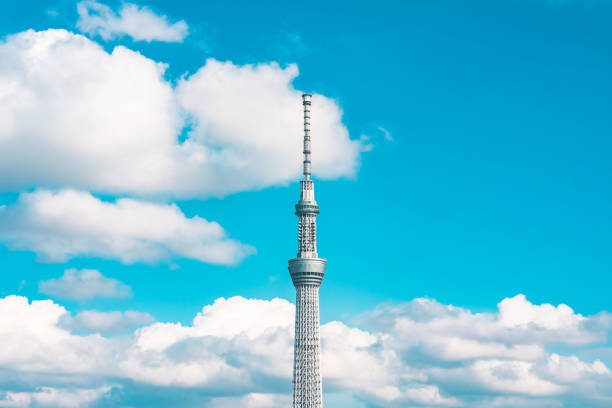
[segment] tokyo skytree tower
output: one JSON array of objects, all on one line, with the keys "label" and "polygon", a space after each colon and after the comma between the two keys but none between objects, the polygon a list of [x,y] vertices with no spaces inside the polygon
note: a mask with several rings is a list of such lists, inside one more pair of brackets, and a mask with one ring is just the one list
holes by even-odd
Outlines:
[{"label": "tokyo skytree tower", "polygon": [[301,182],[301,193],[299,202],[295,206],[296,210],[295,214],[299,217],[298,230],[298,252],[296,258],[289,260],[289,271],[296,290],[296,310],[293,379],[293,408],[322,408],[322,386],[320,370],[319,305],[319,288],[326,270],[326,259],[318,258],[316,242],[316,216],[320,212],[314,196],[314,182],[310,179],[311,165],[310,110],[312,95],[303,93],[304,121],[304,144],[303,148],[304,158],[303,166],[304,178]]}]

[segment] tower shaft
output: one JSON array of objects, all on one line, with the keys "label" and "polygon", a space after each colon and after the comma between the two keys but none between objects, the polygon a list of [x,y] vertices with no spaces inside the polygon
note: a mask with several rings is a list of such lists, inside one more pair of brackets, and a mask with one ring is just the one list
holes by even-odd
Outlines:
[{"label": "tower shaft", "polygon": [[319,213],[319,208],[314,197],[314,182],[310,179],[311,161],[310,117],[311,95],[303,94],[304,116],[304,160],[303,164],[304,178],[301,182],[301,190],[300,199],[295,207],[298,218],[298,252],[296,258],[289,260],[289,271],[296,290],[296,308],[293,383],[293,408],[322,408],[322,385],[320,369],[319,304],[319,288],[322,282],[326,269],[326,259],[318,258],[316,235],[316,218]]},{"label": "tower shaft", "polygon": [[320,371],[320,350],[319,327],[319,285],[297,285],[296,290],[296,311],[295,334],[293,408],[322,408],[322,385]]}]

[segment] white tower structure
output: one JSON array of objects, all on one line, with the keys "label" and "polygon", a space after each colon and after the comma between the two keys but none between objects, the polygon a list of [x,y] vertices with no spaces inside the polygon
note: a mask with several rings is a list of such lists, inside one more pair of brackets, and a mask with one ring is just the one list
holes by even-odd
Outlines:
[{"label": "white tower structure", "polygon": [[311,164],[310,110],[312,94],[303,94],[304,120],[304,142],[303,149],[304,157],[303,166],[304,178],[301,182],[301,193],[299,202],[295,206],[296,210],[295,214],[299,217],[298,230],[298,252],[296,258],[289,260],[289,271],[296,290],[296,310],[293,379],[293,408],[322,408],[322,386],[320,370],[319,303],[319,288],[322,282],[326,269],[326,259],[318,258],[316,239],[316,216],[320,212],[314,196],[314,183],[310,178]]}]

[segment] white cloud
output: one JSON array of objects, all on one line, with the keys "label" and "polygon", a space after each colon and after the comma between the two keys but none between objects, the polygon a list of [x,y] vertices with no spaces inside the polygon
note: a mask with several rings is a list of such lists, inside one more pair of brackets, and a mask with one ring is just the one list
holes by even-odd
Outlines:
[{"label": "white cloud", "polygon": [[60,326],[60,319],[68,313],[64,308],[49,300],[28,302],[27,298],[16,296],[8,296],[0,300],[0,337],[3,341],[0,351],[0,367],[20,372],[52,373],[56,375],[75,373],[93,373],[100,370],[108,371],[109,358],[115,351],[115,344],[107,339],[96,335],[90,336],[74,336]]},{"label": "white cloud", "polygon": [[129,3],[123,3],[117,14],[107,5],[91,0],[78,2],[77,9],[79,16],[77,26],[82,32],[99,36],[106,40],[125,36],[129,36],[138,41],[147,41],[182,42],[188,33],[188,27],[184,20],[173,23],[169,22],[167,16],[158,15],[148,8]]},{"label": "white cloud", "polygon": [[58,192],[42,191],[21,194],[16,203],[0,211],[0,240],[6,242],[11,248],[33,250],[43,261],[62,262],[72,257],[89,256],[116,259],[126,263],[139,262],[152,262],[179,256],[217,264],[234,264],[253,252],[253,248],[229,238],[223,228],[218,224],[196,216],[188,219],[176,205],[155,204],[131,199],[120,199],[113,203],[104,202],[88,193],[70,190],[63,190]]},{"label": "white cloud", "polygon": [[[380,307],[374,313],[379,329],[370,331],[350,327],[340,322],[326,323],[321,328],[323,356],[322,367],[325,388],[333,393],[349,393],[372,407],[554,407],[569,401],[578,406],[606,407],[612,399],[612,374],[602,360],[583,361],[576,357],[549,352],[546,348],[553,336],[568,328],[587,334],[592,342],[602,341],[602,322],[591,326],[601,315],[568,318],[565,307],[532,304],[519,296],[502,301],[496,313],[472,313],[464,309],[420,298],[402,305]],[[259,300],[236,297],[218,300],[202,309],[190,325],[159,322],[136,330],[132,336],[104,337],[100,335],[77,336],[61,324],[69,313],[62,307],[49,301],[29,301],[21,297],[11,296],[0,300],[0,315],[10,317],[0,320],[0,338],[4,339],[0,353],[0,368],[15,378],[31,375],[39,381],[78,381],[82,389],[97,389],[111,382],[123,384],[124,390],[135,384],[182,390],[173,397],[179,401],[186,393],[197,399],[185,405],[212,406],[278,407],[288,403],[292,362],[294,306],[283,299]],[[522,338],[508,337],[501,323],[507,307],[515,302],[523,310],[535,309],[565,316],[561,325],[553,316],[550,323],[535,315],[530,319],[538,322],[538,327],[527,323],[522,335],[533,329],[536,333]],[[447,360],[448,352],[437,355],[426,346],[437,335],[439,345],[449,341],[451,347],[455,338],[467,338],[473,352],[450,353],[452,360]],[[521,342],[542,348],[542,353],[507,354],[507,349],[517,349]],[[422,325],[406,333],[406,319]],[[491,349],[490,342],[506,342],[506,349]],[[577,318],[581,324],[572,326]]]},{"label": "white cloud", "polygon": [[588,317],[575,313],[566,305],[553,306],[548,304],[534,305],[527,300],[524,295],[518,295],[512,298],[507,298],[498,304],[498,313],[473,313],[468,310],[450,305],[443,305],[431,299],[416,299],[411,302],[400,305],[384,305],[368,315],[368,319],[377,330],[394,333],[399,347],[406,348],[416,347],[423,353],[430,357],[446,361],[459,361],[485,357],[518,358],[532,360],[542,357],[545,353],[544,344],[557,343],[570,345],[591,343],[605,340],[612,323],[610,313],[603,313]]},{"label": "white cloud", "polygon": [[60,320],[60,325],[70,330],[111,333],[121,332],[152,323],[155,319],[149,313],[133,311],[129,310],[124,312],[119,311],[105,312],[94,310],[85,310],[77,314],[74,318],[67,316]]},{"label": "white cloud", "polygon": [[[293,65],[283,68],[274,63],[240,66],[211,59],[193,75],[182,78],[175,89],[164,77],[165,66],[119,45],[109,54],[98,44],[82,36],[62,30],[30,31],[7,37],[0,45],[0,146],[0,184],[0,191],[19,191],[30,187],[51,188],[69,187],[105,193],[189,197],[223,196],[231,193],[287,183],[297,178],[300,172],[302,125],[300,92],[291,85],[298,69]],[[313,153],[313,171],[320,177],[331,178],[354,175],[359,163],[360,142],[350,139],[337,103],[321,95],[314,94],[312,107]],[[179,142],[180,131],[191,122],[192,128],[186,140]]]},{"label": "white cloud", "polygon": [[504,299],[498,306],[500,314],[500,322],[504,327],[515,328],[524,328],[532,325],[538,327],[549,330],[570,329],[577,329],[585,318],[579,314],[575,314],[569,306],[562,304],[556,307],[550,304],[534,305],[527,301],[524,295],[517,295],[516,297]]},{"label": "white cloud", "polygon": [[[67,269],[64,273],[61,278],[39,281],[39,293],[45,294],[61,298],[84,300],[98,297],[117,298],[126,298],[132,295],[131,288],[118,280],[105,277],[99,271],[87,269],[80,270],[74,269]],[[2,216],[0,212],[0,221]]]},{"label": "white cloud", "polygon": [[[298,74],[297,67],[293,64],[282,70],[276,63],[268,64],[237,66],[229,62],[223,63],[210,58],[204,67],[193,75],[179,82],[177,89],[177,97],[183,107],[192,114],[195,121],[192,137],[184,144],[196,153],[196,145],[217,147],[200,151],[204,160],[216,167],[216,163],[222,164],[222,175],[229,180],[239,180],[242,185],[238,189],[257,188],[288,181],[300,172],[301,164],[302,113],[300,92],[292,88],[291,82]],[[315,93],[312,100],[312,164],[314,172],[321,177],[327,178],[354,174],[358,162],[359,142],[349,140],[348,131],[341,122],[342,112],[334,101]]]},{"label": "white cloud", "polygon": [[[519,394],[535,398],[564,395],[602,383],[612,385],[612,378],[606,366],[599,360],[589,363],[582,362],[575,357],[561,357],[547,351],[548,344],[563,344],[572,346],[606,341],[611,325],[610,315],[604,312],[590,317],[577,314],[566,305],[553,306],[549,304],[535,305],[528,301],[523,294],[502,300],[498,305],[498,313],[473,313],[468,310],[450,305],[444,305],[430,299],[417,299],[401,305],[384,305],[367,315],[366,320],[381,333],[385,334],[380,341],[386,348],[394,351],[405,362],[401,366],[423,367],[419,372],[443,389],[461,389],[467,392]],[[574,373],[573,383],[561,377],[564,371]],[[581,399],[590,394],[578,392]],[[398,376],[404,375],[401,370],[395,370]],[[561,369],[565,365],[573,368]]]},{"label": "white cloud", "polygon": [[526,361],[489,359],[491,360],[481,360],[475,362],[465,370],[459,370],[460,375],[468,375],[485,387],[501,392],[506,392],[533,395],[554,395],[563,391],[563,387],[559,385],[541,378],[533,371],[533,363]]},{"label": "white cloud", "polygon": [[274,299],[270,301],[246,299],[241,297],[234,297],[229,299],[217,299],[213,305],[207,306],[195,317],[191,326],[172,323],[157,323],[137,330],[133,347],[129,348],[128,357],[121,362],[120,369],[131,378],[150,383],[161,385],[190,386],[213,386],[219,383],[238,388],[248,386],[255,388],[260,376],[276,378],[287,378],[291,375],[292,345],[291,335],[293,326],[294,306],[283,299]]},{"label": "white cloud", "polygon": [[294,314],[294,305],[282,299],[265,300],[247,299],[237,296],[229,299],[221,298],[217,299],[213,305],[207,305],[194,318],[191,326],[184,326],[172,323],[157,323],[139,330],[135,344],[139,349],[147,351],[151,350],[162,351],[181,340],[186,338],[211,336],[229,339],[244,337],[248,339],[255,339],[277,330],[289,330],[293,324]]},{"label": "white cloud", "polygon": [[408,388],[402,393],[401,400],[408,403],[415,403],[430,406],[452,406],[461,405],[458,399],[454,398],[444,397],[442,396],[438,387],[436,386],[418,386],[414,387]]},{"label": "white cloud", "polygon": [[84,407],[97,400],[103,395],[109,392],[112,387],[108,386],[104,386],[96,389],[79,389],[75,390],[59,389],[48,387],[43,387],[39,390],[34,392],[8,392],[4,399],[0,400],[0,407],[18,407],[43,406],[69,408],[73,408]]},{"label": "white cloud", "polygon": [[350,328],[340,322],[331,322],[321,327],[322,345],[323,352],[322,361],[322,369],[326,382],[335,388],[355,390],[359,394],[366,394],[375,400],[385,403],[401,398],[402,394],[399,383],[398,373],[407,380],[425,380],[424,376],[417,371],[403,365],[399,356],[395,350],[380,347],[382,338],[378,335],[354,328]]}]

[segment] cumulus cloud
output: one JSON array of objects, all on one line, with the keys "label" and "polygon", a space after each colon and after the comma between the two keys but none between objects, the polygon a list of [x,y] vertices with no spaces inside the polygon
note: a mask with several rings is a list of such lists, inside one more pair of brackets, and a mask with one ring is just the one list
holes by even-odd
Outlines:
[{"label": "cumulus cloud", "polygon": [[[231,193],[287,183],[297,178],[300,172],[302,125],[300,91],[293,88],[292,81],[298,73],[296,66],[281,67],[274,63],[242,66],[210,59],[195,74],[181,78],[176,87],[164,78],[166,66],[119,45],[109,54],[97,43],[64,30],[29,31],[8,37],[0,46],[0,151],[0,191],[17,191],[30,187],[49,188],[69,187],[108,193],[186,197],[222,196]],[[335,101],[315,93],[312,106],[313,170],[319,177],[333,178],[354,175],[359,163],[360,142],[351,140],[342,120],[342,112]]]},{"label": "cumulus cloud", "polygon": [[112,39],[124,36],[128,36],[137,41],[147,41],[182,42],[188,33],[188,25],[182,20],[174,23],[170,23],[167,16],[158,15],[148,8],[129,3],[123,3],[117,14],[107,5],[91,0],[78,2],[77,7],[79,18],[77,22],[77,28],[83,32],[93,35],[97,35],[106,40]]},{"label": "cumulus cloud", "polygon": [[528,301],[523,294],[511,298],[507,298],[498,303],[498,313],[473,313],[466,309],[449,305],[442,305],[434,300],[422,298],[400,305],[384,305],[367,315],[368,320],[372,326],[381,331],[391,331],[404,343],[405,348],[415,347],[432,358],[448,361],[456,361],[481,357],[527,358],[531,360],[541,357],[544,353],[543,344],[560,344],[575,345],[604,341],[612,324],[612,316],[606,312],[588,317],[575,313],[569,306],[562,304],[556,307],[549,304],[535,305]]},{"label": "cumulus cloud", "polygon": [[38,285],[40,293],[62,298],[82,300],[99,297],[114,298],[126,298],[132,295],[131,288],[118,280],[105,277],[99,271],[87,269],[80,270],[74,269],[67,269],[60,278],[40,281]]},{"label": "cumulus cloud", "polygon": [[67,314],[65,308],[56,304],[49,300],[27,302],[28,298],[17,296],[8,296],[0,300],[0,336],[3,340],[3,345],[0,349],[0,367],[18,372],[51,373],[56,375],[92,373],[98,370],[108,371],[109,358],[115,351],[116,345],[108,339],[96,335],[88,336],[74,336],[60,325],[60,319]]},{"label": "cumulus cloud", "polygon": [[[177,89],[177,97],[183,107],[193,115],[194,127],[186,146],[197,143],[217,147],[214,151],[201,152],[210,157],[211,162],[230,163],[222,171],[227,179],[241,179],[242,189],[246,189],[250,185],[258,188],[277,183],[280,175],[296,175],[300,170],[302,128],[301,93],[293,88],[291,83],[298,73],[297,66],[291,65],[284,69],[275,64],[265,64],[238,66],[209,59],[204,67],[191,76],[179,82]],[[316,174],[325,178],[354,174],[359,150],[359,143],[349,139],[348,131],[341,121],[342,113],[335,102],[315,93],[312,103],[312,133],[313,169]],[[240,176],[242,172],[253,175],[247,180]]]},{"label": "cumulus cloud", "polygon": [[[568,305],[532,304],[522,294],[500,301],[497,313],[473,313],[466,309],[450,305],[443,305],[431,299],[420,298],[400,305],[383,305],[366,315],[368,325],[384,335],[381,339],[382,344],[402,357],[403,366],[421,367],[419,372],[444,390],[461,389],[465,392],[484,393],[523,394],[523,401],[534,402],[530,399],[579,393],[581,398],[590,398],[586,389],[595,389],[603,383],[611,385],[612,377],[606,366],[599,359],[589,363],[580,361],[576,356],[564,357],[547,351],[548,345],[576,346],[607,341],[612,321],[609,313],[603,312],[589,317],[575,313]],[[574,373],[573,382],[562,380],[564,371]],[[497,406],[490,402],[477,401],[485,406]],[[573,368],[562,370],[563,363]]]},{"label": "cumulus cloud", "polygon": [[[6,242],[12,249],[24,249],[36,252],[42,261],[63,262],[70,258],[80,256],[93,256],[120,260],[125,263],[158,261],[178,256],[216,264],[234,264],[253,252],[254,248],[229,238],[223,228],[217,223],[208,221],[197,216],[188,219],[176,205],[155,204],[132,199],[120,199],[115,202],[104,202],[89,193],[71,190],[63,190],[58,192],[42,191],[21,194],[16,204],[0,209],[0,240]],[[68,280],[75,284],[79,278],[70,273],[68,278],[61,282],[50,283],[51,287],[65,286]],[[49,283],[43,287],[49,288]]]},{"label": "cumulus cloud", "polygon": [[[289,378],[292,364],[292,333],[294,310],[293,304],[281,299],[274,299],[270,301],[245,299],[240,296],[227,299],[218,299],[211,305],[204,307],[189,326],[173,323],[157,323],[140,329],[136,332],[134,344],[129,350],[129,357],[121,361],[120,369],[133,379],[160,385],[187,386],[219,386],[223,384],[236,388],[251,387],[258,392],[259,382],[268,378]],[[150,357],[154,357],[155,364],[151,364]]]},{"label": "cumulus cloud", "polygon": [[[581,316],[560,306],[534,305],[521,296],[502,300],[496,313],[478,313],[426,299],[419,299],[400,305],[384,305],[371,312],[379,328],[357,329],[337,321],[322,325],[322,369],[326,392],[350,394],[371,407],[552,407],[571,402],[575,406],[606,407],[612,400],[612,376],[608,367],[600,360],[584,361],[575,356],[549,352],[547,345],[560,342],[551,336],[569,328],[587,334],[593,343],[603,341],[604,323],[588,324],[602,319],[601,315]],[[61,323],[68,313],[64,308],[50,301],[29,301],[23,297],[11,296],[0,300],[0,315],[10,317],[0,321],[0,336],[4,339],[0,353],[0,367],[15,377],[45,373],[41,381],[57,381],[56,376],[66,381],[78,375],[82,389],[99,389],[114,380],[126,389],[135,383],[170,390],[181,387],[181,396],[174,394],[173,406],[211,406],[282,407],[288,403],[292,362],[294,305],[282,299],[260,300],[237,297],[219,299],[203,308],[190,324],[159,322],[137,329],[131,337],[78,336]],[[536,334],[519,338],[506,336],[508,304],[513,311],[527,308],[539,311],[519,323]],[[468,339],[473,352],[448,353],[440,344],[453,348],[457,339]],[[542,352],[507,353],[522,344],[537,346]],[[406,332],[407,321],[419,322],[419,330]],[[433,350],[425,347],[435,336],[441,337]],[[490,343],[504,341],[507,348],[492,348]],[[551,314],[551,319],[540,320],[539,310]],[[190,402],[181,405],[180,398],[189,394]],[[570,338],[567,347],[581,347]],[[559,314],[565,317],[562,324],[553,316]]]}]

